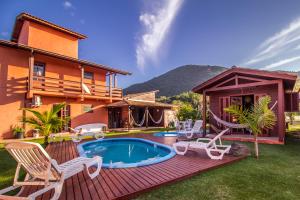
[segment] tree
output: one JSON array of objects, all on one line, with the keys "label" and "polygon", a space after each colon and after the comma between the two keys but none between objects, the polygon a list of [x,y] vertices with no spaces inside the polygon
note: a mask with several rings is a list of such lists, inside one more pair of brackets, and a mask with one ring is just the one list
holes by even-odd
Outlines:
[{"label": "tree", "polygon": [[201,113],[202,107],[202,95],[196,94],[198,93],[188,92],[183,92],[183,93],[173,96],[170,97],[162,96],[158,98],[157,97],[157,101],[165,103],[171,103],[177,105],[178,105],[179,108],[177,117],[181,120],[190,119],[199,119],[203,116],[201,116],[202,112]]},{"label": "tree", "polygon": [[64,123],[66,123],[66,120],[62,119],[57,115],[60,110],[65,106],[65,103],[60,103],[62,104],[57,104],[52,107],[50,111],[48,111],[40,112],[33,109],[24,108],[26,109],[23,109],[33,114],[33,116],[23,118],[22,122],[31,125],[34,129],[38,129],[43,136],[44,134],[44,143],[48,145],[48,138],[50,134],[50,133],[60,131]]},{"label": "tree", "polygon": [[268,107],[271,101],[271,100],[270,96],[266,96],[261,98],[254,104],[254,106],[250,109],[242,109],[242,107],[235,105],[233,105],[229,107],[224,109],[227,112],[231,114],[235,117],[236,117],[239,123],[247,125],[249,129],[252,133],[254,137],[255,153],[257,159],[259,155],[258,147],[258,143],[257,136],[262,133],[263,128],[264,129],[270,129],[275,125],[276,121],[276,117],[274,112]]},{"label": "tree", "polygon": [[197,119],[198,111],[193,108],[191,104],[187,103],[182,103],[184,102],[176,101],[178,102],[173,102],[180,107],[179,108],[179,109],[177,113],[177,118],[180,120],[194,119],[193,120]]}]

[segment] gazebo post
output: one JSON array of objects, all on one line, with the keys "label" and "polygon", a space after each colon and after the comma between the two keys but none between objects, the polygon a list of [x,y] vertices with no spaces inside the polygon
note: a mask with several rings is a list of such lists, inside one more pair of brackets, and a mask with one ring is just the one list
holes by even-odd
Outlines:
[{"label": "gazebo post", "polygon": [[206,133],[206,108],[207,110],[206,105],[206,91],[203,91],[203,111],[202,115],[203,119],[203,134],[205,137]]},{"label": "gazebo post", "polygon": [[146,117],[145,115],[146,119],[145,118],[146,121],[146,128],[148,128],[148,106],[147,108],[146,106],[145,111]]},{"label": "gazebo post", "polygon": [[130,106],[128,106],[128,132],[130,130],[131,120],[130,121],[131,116],[130,111],[131,113],[130,108]]}]

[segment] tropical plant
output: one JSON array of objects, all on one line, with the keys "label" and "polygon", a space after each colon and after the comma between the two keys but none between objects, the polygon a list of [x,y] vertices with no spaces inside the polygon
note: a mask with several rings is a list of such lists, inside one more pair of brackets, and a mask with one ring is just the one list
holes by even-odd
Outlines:
[{"label": "tropical plant", "polygon": [[16,136],[18,138],[23,138],[25,130],[24,129],[24,128],[18,125],[15,125],[12,129],[12,131],[15,137]]},{"label": "tropical plant", "polygon": [[191,104],[187,103],[179,102],[174,103],[179,106],[179,108],[177,114],[177,118],[180,120],[185,120],[189,119],[196,120],[198,116],[198,114],[197,110],[193,108]]},{"label": "tropical plant", "polygon": [[62,104],[57,104],[52,107],[49,111],[40,112],[33,109],[24,108],[26,109],[23,109],[33,114],[33,116],[23,118],[23,122],[30,125],[31,126],[35,129],[38,129],[40,132],[44,137],[44,143],[48,145],[48,138],[50,134],[51,133],[59,131],[62,127],[64,123],[66,123],[64,119],[58,117],[58,113],[65,105],[65,103],[60,103]]},{"label": "tropical plant", "polygon": [[274,112],[270,109],[269,110],[269,105],[271,101],[271,97],[269,96],[264,96],[266,97],[261,97],[254,105],[251,109],[242,109],[242,107],[235,105],[233,105],[229,107],[224,109],[227,112],[231,114],[235,117],[237,118],[237,120],[240,124],[244,124],[248,126],[248,128],[252,133],[254,137],[255,150],[255,154],[258,159],[259,154],[258,147],[258,141],[257,139],[258,135],[262,133],[263,129],[270,129],[275,125],[276,121],[276,117]]}]

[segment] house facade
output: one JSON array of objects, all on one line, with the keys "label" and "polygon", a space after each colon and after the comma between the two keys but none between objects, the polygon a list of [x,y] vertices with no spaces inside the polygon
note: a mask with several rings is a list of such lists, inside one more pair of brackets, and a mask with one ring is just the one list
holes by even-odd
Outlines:
[{"label": "house facade", "polygon": [[20,119],[28,114],[21,108],[35,108],[40,111],[48,110],[57,103],[66,102],[66,107],[58,114],[62,117],[70,117],[70,123],[65,125],[66,130],[68,126],[75,127],[82,124],[93,123],[108,123],[108,114],[106,106],[111,103],[122,100],[122,89],[118,87],[116,75],[128,75],[128,72],[102,65],[79,59],[78,56],[79,40],[85,39],[86,36],[49,22],[26,13],[23,13],[17,16],[11,39],[12,41],[0,40],[0,73],[1,77],[0,82],[0,114],[0,138],[9,138],[13,137],[11,129],[15,125],[20,124]]},{"label": "house facade", "polygon": [[[271,105],[270,105],[275,113],[277,118],[276,124],[272,130],[263,130],[263,136],[277,138],[279,142],[283,142],[285,135],[285,112],[296,112],[299,110],[298,95],[299,89],[296,84],[297,80],[297,75],[292,73],[278,72],[274,72],[261,70],[233,67],[220,74],[193,88],[194,92],[202,94],[203,97],[203,109],[204,128],[206,132],[206,124],[208,123],[221,129],[224,128],[212,116],[208,111],[208,109],[219,118],[228,122],[237,123],[236,119],[223,110],[231,105],[237,105],[244,109],[250,109],[259,98],[267,95],[271,97]],[[231,129],[231,134],[246,134],[250,135],[249,131],[242,129],[235,130]],[[207,114],[209,115],[207,122]]]}]

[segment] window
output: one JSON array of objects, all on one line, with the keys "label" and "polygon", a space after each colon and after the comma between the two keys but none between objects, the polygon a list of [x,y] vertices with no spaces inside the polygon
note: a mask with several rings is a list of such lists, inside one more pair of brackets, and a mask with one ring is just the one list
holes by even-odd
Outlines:
[{"label": "window", "polygon": [[85,104],[87,105],[82,105],[82,109],[83,113],[93,113],[92,105],[90,104]]},{"label": "window", "polygon": [[84,72],[84,79],[86,79],[93,80],[94,76],[93,72]]},{"label": "window", "polygon": [[45,76],[45,64],[43,63],[34,63],[33,75],[36,76]]}]

